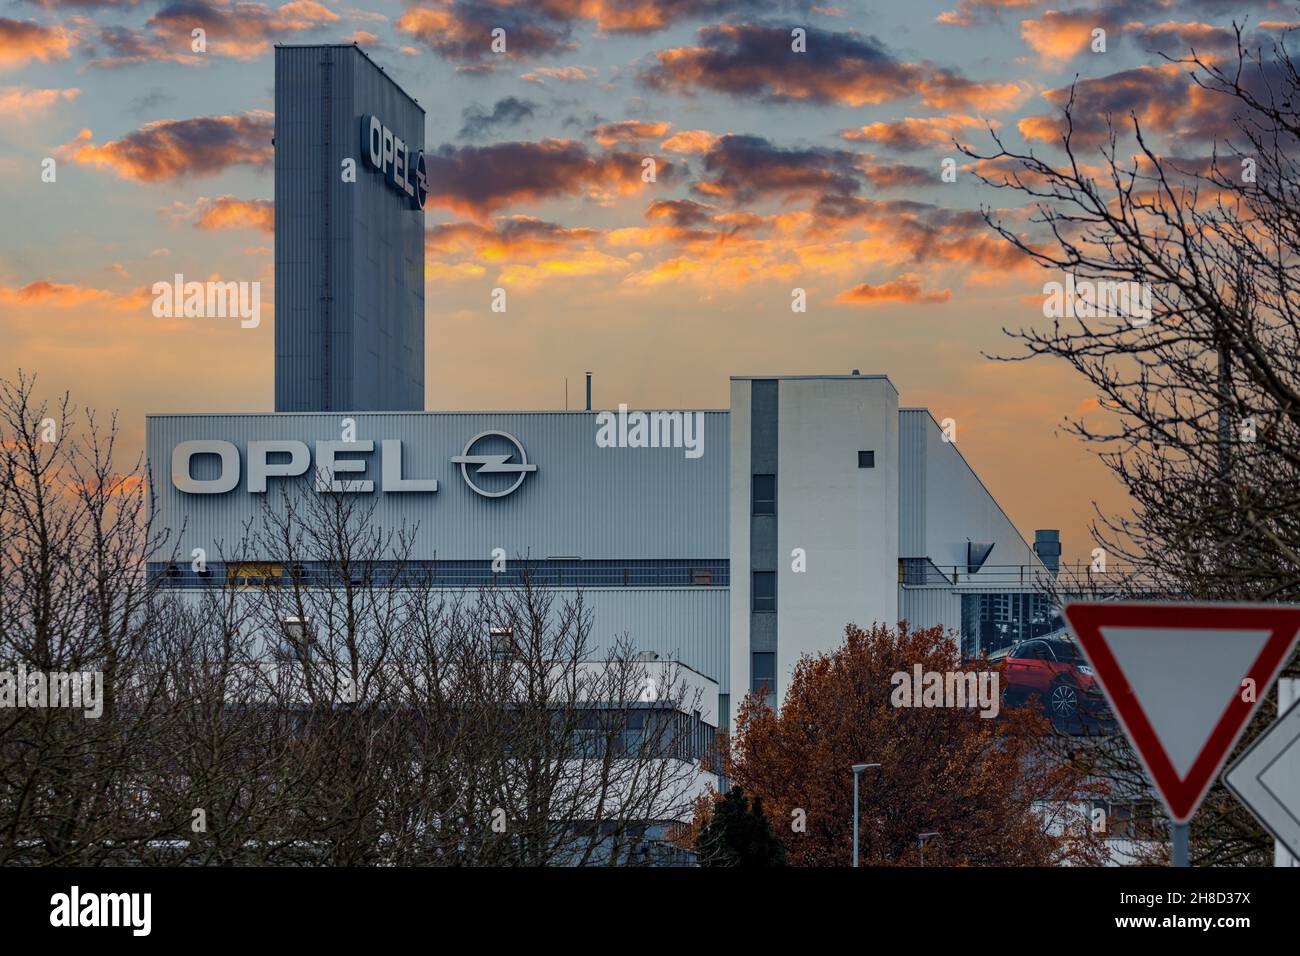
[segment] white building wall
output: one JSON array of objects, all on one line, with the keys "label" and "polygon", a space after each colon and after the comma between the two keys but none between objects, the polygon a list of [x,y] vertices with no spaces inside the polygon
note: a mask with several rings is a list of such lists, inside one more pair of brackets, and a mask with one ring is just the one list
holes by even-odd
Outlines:
[{"label": "white building wall", "polygon": [[[777,701],[782,702],[796,664],[803,655],[826,652],[840,645],[847,623],[868,627],[877,621],[893,625],[898,620],[898,398],[893,385],[883,376],[808,376],[778,378],[776,485],[776,623]],[[751,683],[751,497],[752,379],[734,379],[731,386],[730,509],[731,629],[730,710],[732,718]],[[874,468],[858,468],[858,451],[875,452]],[[807,571],[794,571],[794,550],[803,548]]]},{"label": "white building wall", "polygon": [[[831,650],[842,643],[844,627],[851,622],[865,628],[877,622],[892,625],[898,621],[898,507],[899,495],[898,394],[887,378],[875,376],[844,376],[780,380],[777,504],[778,519],[777,624],[778,635],[777,694],[782,701],[799,657]],[[797,547],[806,550],[807,572],[792,571],[792,553]],[[858,468],[858,451],[875,452],[874,468]]]}]

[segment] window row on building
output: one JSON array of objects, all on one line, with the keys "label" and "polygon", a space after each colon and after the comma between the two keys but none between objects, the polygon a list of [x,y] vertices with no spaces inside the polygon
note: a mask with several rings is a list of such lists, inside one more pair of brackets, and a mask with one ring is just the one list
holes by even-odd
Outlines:
[{"label": "window row on building", "polygon": [[345,583],[345,575],[353,585],[384,587],[443,587],[466,588],[519,586],[526,579],[538,587],[727,587],[729,583],[729,561],[721,559],[677,560],[597,560],[551,559],[532,561],[453,560],[443,561],[387,561],[353,565],[346,570],[331,562],[234,562],[210,563],[202,568],[180,563],[150,563],[149,578],[164,587],[189,588],[217,587],[250,588],[291,586],[334,587]]}]

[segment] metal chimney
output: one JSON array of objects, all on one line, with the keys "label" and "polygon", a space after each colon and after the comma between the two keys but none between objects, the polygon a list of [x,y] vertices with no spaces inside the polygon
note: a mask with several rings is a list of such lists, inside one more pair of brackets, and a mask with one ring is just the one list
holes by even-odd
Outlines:
[{"label": "metal chimney", "polygon": [[586,410],[591,412],[592,406],[592,372],[588,371],[585,373],[586,377]]},{"label": "metal chimney", "polygon": [[1033,549],[1047,569],[1055,575],[1059,572],[1061,549],[1059,529],[1041,529],[1035,531],[1035,538]]}]

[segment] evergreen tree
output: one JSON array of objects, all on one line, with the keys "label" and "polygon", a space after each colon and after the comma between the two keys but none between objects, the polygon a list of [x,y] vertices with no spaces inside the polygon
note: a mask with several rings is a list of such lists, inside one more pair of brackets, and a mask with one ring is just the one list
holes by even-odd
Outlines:
[{"label": "evergreen tree", "polygon": [[751,802],[741,786],[734,787],[717,802],[711,817],[701,830],[695,844],[700,865],[712,867],[771,867],[784,866],[786,862],[785,846],[773,830],[763,811],[761,798],[756,798]]}]

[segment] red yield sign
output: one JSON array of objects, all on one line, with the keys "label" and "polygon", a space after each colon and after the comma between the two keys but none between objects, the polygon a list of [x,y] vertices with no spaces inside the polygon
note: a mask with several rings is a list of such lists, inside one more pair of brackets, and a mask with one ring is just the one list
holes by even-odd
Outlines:
[{"label": "red yield sign", "polygon": [[1090,602],[1066,604],[1064,613],[1130,741],[1136,749],[1175,823],[1184,824],[1192,817],[1252,715],[1290,655],[1300,632],[1300,607],[1203,603]]}]

